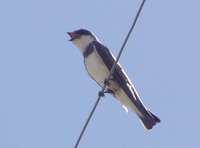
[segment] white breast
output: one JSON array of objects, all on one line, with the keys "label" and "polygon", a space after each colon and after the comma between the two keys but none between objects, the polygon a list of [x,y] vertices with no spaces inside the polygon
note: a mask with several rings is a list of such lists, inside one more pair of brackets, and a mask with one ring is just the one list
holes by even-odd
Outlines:
[{"label": "white breast", "polygon": [[103,62],[101,58],[97,55],[96,51],[94,51],[94,52],[90,54],[86,59],[85,57],[85,65],[87,70],[91,77],[97,81],[101,86],[103,86],[105,78],[107,78],[109,74],[109,71],[106,66]]},{"label": "white breast", "polygon": [[[97,55],[96,51],[95,51],[92,53],[84,60],[86,68],[90,76],[102,86],[104,85],[104,81],[107,77],[108,79],[109,71],[106,66],[103,62],[101,58]],[[114,97],[122,104],[124,109],[128,112],[128,108],[130,108],[134,110],[134,111],[139,113],[139,112],[135,106],[131,101],[122,88],[121,89],[115,81],[111,81],[110,84],[109,88],[111,88],[115,93]]]}]

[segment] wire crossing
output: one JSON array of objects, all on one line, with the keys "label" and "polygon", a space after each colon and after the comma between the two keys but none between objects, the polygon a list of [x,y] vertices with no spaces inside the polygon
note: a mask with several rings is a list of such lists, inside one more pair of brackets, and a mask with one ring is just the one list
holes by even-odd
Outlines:
[{"label": "wire crossing", "polygon": [[[138,10],[131,27],[121,47],[115,62],[114,63],[111,69],[108,77],[105,81],[109,81],[110,80],[113,73],[119,60],[121,55],[128,40],[135,26],[141,12],[146,0],[143,0]],[[78,138],[74,147],[74,148],[78,148],[80,142],[89,123],[99,103],[102,97],[103,95],[104,97],[104,93],[106,89],[106,83],[105,83],[98,95],[98,97],[88,117]]]}]

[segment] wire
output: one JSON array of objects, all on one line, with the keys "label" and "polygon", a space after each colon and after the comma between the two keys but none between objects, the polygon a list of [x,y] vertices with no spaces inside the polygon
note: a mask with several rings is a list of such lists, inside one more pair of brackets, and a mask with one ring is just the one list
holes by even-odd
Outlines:
[{"label": "wire", "polygon": [[[121,47],[115,62],[114,63],[110,71],[108,78],[105,80],[110,80],[113,73],[115,69],[121,55],[128,40],[135,26],[140,14],[142,9],[144,5],[146,0],[143,0],[138,10],[131,27]],[[87,127],[97,107],[100,101],[100,100],[104,94],[106,88],[106,84],[104,84],[104,85],[99,93],[98,97],[88,117],[85,123],[81,132],[75,145],[74,148],[77,148],[80,142]]]}]

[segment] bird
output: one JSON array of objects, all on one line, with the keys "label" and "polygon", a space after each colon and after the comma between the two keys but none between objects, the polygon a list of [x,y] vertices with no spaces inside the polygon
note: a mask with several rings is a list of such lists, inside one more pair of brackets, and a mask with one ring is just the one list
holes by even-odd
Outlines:
[{"label": "bird", "polygon": [[[90,77],[101,87],[106,86],[105,93],[109,93],[113,95],[113,96],[122,106],[127,113],[130,109],[131,110],[136,113],[145,128],[145,129],[149,130],[153,128],[153,126],[160,122],[161,120],[148,109],[145,106],[141,100],[139,95],[131,81],[125,71],[119,63],[117,63],[114,71],[109,80],[107,79],[109,75],[111,69],[116,60],[115,56],[112,53],[106,46],[102,44],[100,40],[97,38],[95,34],[90,31],[86,29],[79,29],[71,32],[67,32],[70,38],[69,40],[78,48],[79,48],[83,56],[84,60],[84,64],[87,71]],[[102,96],[105,94],[101,94]]]}]

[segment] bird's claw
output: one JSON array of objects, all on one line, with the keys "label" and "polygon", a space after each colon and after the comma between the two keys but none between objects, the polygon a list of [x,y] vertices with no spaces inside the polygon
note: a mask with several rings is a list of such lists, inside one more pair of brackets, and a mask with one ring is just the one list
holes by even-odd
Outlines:
[{"label": "bird's claw", "polygon": [[109,79],[105,79],[104,81],[104,85],[109,86],[110,82],[109,83]]},{"label": "bird's claw", "polygon": [[98,95],[99,93],[99,97],[104,97],[105,95],[103,91],[99,91]]},{"label": "bird's claw", "polygon": [[103,92],[105,93],[114,94],[113,90],[109,89],[108,89]]},{"label": "bird's claw", "polygon": [[104,97],[105,95],[105,93],[114,94],[113,90],[109,89],[107,89],[103,92],[104,91],[99,91],[99,93],[98,93],[100,97]]},{"label": "bird's claw", "polygon": [[[105,93],[114,94],[114,93],[111,89],[107,89],[104,91],[99,91],[99,95],[100,97],[104,97],[105,95]],[[107,86],[111,85],[110,84],[110,82],[109,81],[113,79],[105,79],[104,81],[104,85]]]}]

